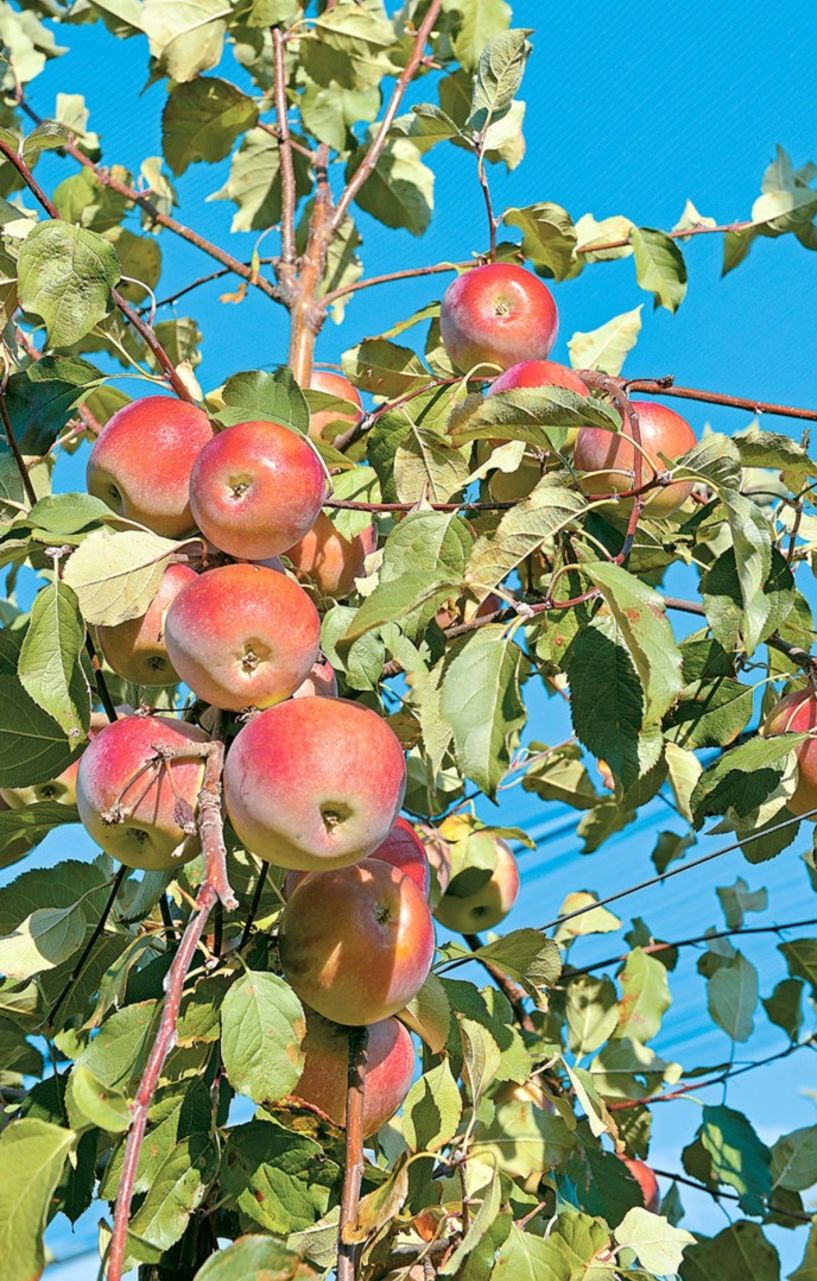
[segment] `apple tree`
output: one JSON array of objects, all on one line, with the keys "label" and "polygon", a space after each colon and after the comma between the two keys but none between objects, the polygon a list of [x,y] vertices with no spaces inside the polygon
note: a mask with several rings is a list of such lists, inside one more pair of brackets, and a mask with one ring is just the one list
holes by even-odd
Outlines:
[{"label": "apple tree", "polygon": [[[780,1276],[767,1225],[802,1233],[802,1281],[817,1269],[817,1237],[801,1195],[817,1180],[817,1125],[764,1144],[750,1118],[708,1093],[672,1172],[650,1168],[651,1110],[758,1065],[732,1062],[758,1016],[779,1029],[781,1058],[813,1046],[817,936],[786,933],[779,947],[788,973],[762,996],[743,920],[765,902],[742,880],[720,894],[727,927],[679,941],[668,922],[636,920],[612,960],[582,966],[576,940],[621,926],[608,905],[638,891],[614,868],[604,897],[578,883],[553,920],[501,928],[521,889],[516,857],[526,834],[491,823],[490,803],[511,777],[547,806],[573,806],[586,853],[598,850],[660,793],[674,805],[685,832],[658,838],[654,884],[739,846],[749,864],[792,855],[817,816],[817,688],[808,582],[816,544],[815,462],[789,427],[817,410],[759,402],[760,386],[707,391],[621,374],[642,325],[637,290],[673,313],[687,293],[686,250],[698,235],[722,238],[725,272],[782,235],[817,249],[815,171],[779,152],[743,220],[720,225],[689,204],[673,229],[644,228],[625,214],[575,216],[553,200],[498,209],[491,175],[524,162],[524,71],[538,41],[502,0],[19,0],[1,5],[0,307],[2,311],[0,550],[6,581],[0,661],[0,861],[19,865],[0,897],[0,1277],[40,1277],[47,1224],[99,1207],[101,1276],[166,1281],[339,1277],[339,1281],[497,1281]],[[143,46],[150,95],[162,94],[161,149],[130,173],[102,149],[83,98],[68,91],[45,103],[36,78],[85,25]],[[466,154],[486,207],[467,259],[367,275],[359,213],[421,237],[433,215],[434,171],[455,148]],[[223,277],[225,322],[209,341],[234,344],[250,296],[289,314],[289,348],[210,387],[202,371],[195,288]],[[727,1064],[671,1063],[655,1049],[681,948],[696,943],[706,1009],[733,1046]],[[560,298],[579,274],[623,258],[633,264],[633,309],[569,340],[570,367],[552,360]],[[214,176],[211,196],[234,206],[233,230],[258,233],[250,260],[196,231],[196,209],[179,209],[173,182],[193,165]],[[365,323],[365,304],[408,277],[427,278],[428,304],[407,317],[390,300]],[[549,743],[527,719],[533,697],[569,703],[570,737]],[[739,1215],[711,1237],[682,1208],[687,1184]],[[178,250],[200,257],[200,275],[170,295],[161,280]],[[83,493],[53,486],[56,461],[71,453],[88,463]],[[339,371],[320,362],[323,328],[350,324]],[[701,429],[704,403],[740,410],[732,436]],[[704,826],[724,834],[718,851],[687,855]],[[688,597],[670,595],[667,576],[685,565]],[[78,822],[96,853],[77,858]]]}]

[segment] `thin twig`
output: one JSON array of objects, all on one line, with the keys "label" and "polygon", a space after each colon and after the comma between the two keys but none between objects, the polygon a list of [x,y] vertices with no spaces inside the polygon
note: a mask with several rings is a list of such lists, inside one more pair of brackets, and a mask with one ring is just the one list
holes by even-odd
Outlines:
[{"label": "thin twig", "polygon": [[441,273],[449,273],[466,270],[479,264],[475,259],[461,262],[448,262],[435,264],[428,266],[404,269],[362,279],[347,285],[341,286],[323,296],[323,302],[327,305],[344,296],[379,285]]},{"label": "thin twig", "polygon": [[295,219],[296,189],[288,115],[284,35],[280,27],[272,27],[274,74],[274,85],[279,157],[281,176],[281,262],[279,267],[293,267],[296,258],[295,235]]},{"label": "thin twig", "polygon": [[86,630],[85,648],[90,661],[97,693],[109,722],[112,723],[118,719],[117,712],[107,685],[106,679],[90,633]]},{"label": "thin twig", "polygon": [[[745,230],[755,225],[751,220],[742,220],[726,224],[713,226],[699,225],[690,228],[673,230],[662,233],[670,239],[675,240],[682,240],[693,236],[711,234],[721,234]],[[606,242],[590,242],[576,247],[574,252],[578,254],[593,253],[616,249],[629,247],[631,243],[630,235],[618,239]]]},{"label": "thin twig", "polygon": [[248,915],[245,921],[239,943],[239,949],[243,948],[249,939],[253,922],[260,906],[261,898],[269,870],[269,863],[264,861],[259,872]]},{"label": "thin twig", "polygon": [[363,1150],[364,1137],[363,1126],[368,1040],[368,1027],[348,1028],[348,1067],[346,1113],[345,1121],[346,1133],[345,1165],[339,1224],[337,1266],[336,1273],[337,1281],[355,1281],[356,1244],[345,1239],[345,1230],[356,1226],[364,1165]]},{"label": "thin twig", "polygon": [[490,188],[485,169],[485,162],[484,141],[480,140],[476,145],[477,167],[478,180],[483,194],[489,229],[489,261],[494,262],[496,258],[496,243],[497,221],[494,215]]},{"label": "thin twig", "polygon": [[70,975],[48,1013],[45,1022],[46,1029],[52,1029],[57,1014],[78,980],[94,948],[104,929],[122,884],[130,869],[123,864],[114,876],[109,895],[98,920]]},{"label": "thin twig", "polygon": [[622,380],[626,390],[631,393],[682,398],[741,410],[754,414],[766,414],[817,422],[817,410],[814,410],[734,396],[698,389],[676,386],[671,375],[663,378]]},{"label": "thin twig", "polygon": [[360,165],[348,182],[338,201],[329,225],[330,234],[336,233],[342,224],[352,202],[373,171],[386,145],[392,125],[404,95],[422,61],[425,46],[439,15],[442,0],[431,0],[424,18],[417,31],[412,51],[396,84],[374,139]]},{"label": "thin twig", "polygon": [[[742,1200],[744,1194],[712,1187],[681,1174],[671,1171],[662,1170],[652,1166],[653,1173],[660,1177],[705,1193],[717,1201],[724,1199],[737,1202]],[[804,1223],[813,1223],[813,1215],[776,1204],[770,1200],[766,1200],[766,1213],[774,1213]]]},{"label": "thin twig", "polygon": [[8,411],[5,393],[5,385],[0,391],[0,412],[7,441],[18,470],[26,497],[32,507],[37,502],[37,496],[32,481],[15,435]]}]

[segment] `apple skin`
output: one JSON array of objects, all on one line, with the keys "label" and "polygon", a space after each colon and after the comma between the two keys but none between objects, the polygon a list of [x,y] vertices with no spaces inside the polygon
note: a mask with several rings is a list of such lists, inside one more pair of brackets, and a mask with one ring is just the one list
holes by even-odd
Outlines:
[{"label": "apple skin", "polygon": [[[574,447],[573,460],[582,490],[589,496],[625,492],[633,488],[635,455],[629,423],[625,423],[620,434],[589,427],[581,427]],[[676,412],[660,404],[632,401],[632,405],[638,416],[641,439],[646,455],[643,464],[643,483],[651,478],[650,461],[658,472],[666,471],[661,454],[672,460],[678,459],[696,444],[696,436],[690,424]],[[644,499],[649,515],[658,518],[669,516],[680,507],[692,491],[693,481],[683,481],[645,492]],[[629,510],[630,502],[619,503],[620,510]]]},{"label": "apple skin", "polygon": [[299,578],[306,579],[315,585],[324,597],[339,599],[348,595],[355,589],[355,579],[363,575],[365,557],[376,548],[377,538],[372,525],[350,540],[341,535],[332,521],[324,512],[320,512],[311,528],[303,538],[285,552]]},{"label": "apple skin", "polygon": [[228,754],[224,774],[226,810],[236,834],[250,852],[278,866],[305,871],[346,866],[369,856],[387,837],[400,810],[405,792],[406,768],[402,745],[382,717],[360,704],[342,699],[304,698],[286,701],[251,720],[238,734]]},{"label": "apple skin", "polygon": [[125,518],[139,523],[168,538],[179,538],[193,531],[195,523],[189,503],[189,482],[194,462],[202,449],[212,438],[212,428],[205,413],[191,404],[164,396],[152,396],[133,402],[116,412],[101,431],[92,448],[87,467],[87,490]]},{"label": "apple skin", "polygon": [[346,422],[350,427],[359,421],[363,407],[361,398],[356,388],[342,375],[328,371],[313,369],[309,382],[309,388],[349,402],[353,408],[349,413],[338,409],[326,409],[313,412],[310,417],[309,430],[310,437],[315,440],[331,440],[331,435],[326,434],[329,427],[340,422]]},{"label": "apple skin", "polygon": [[253,421],[234,425],[214,436],[198,455],[190,476],[190,506],[198,527],[213,544],[228,555],[247,560],[262,560],[276,556],[304,537],[319,514],[327,489],[326,474],[318,454],[305,438],[277,422]]},{"label": "apple skin", "polygon": [[433,911],[436,919],[448,929],[465,934],[473,934],[483,929],[495,927],[506,917],[515,903],[520,887],[520,880],[517,862],[510,848],[505,841],[497,838],[495,844],[497,859],[492,875],[476,892],[466,897],[457,896],[455,892],[457,878],[455,877]]},{"label": "apple skin", "polygon": [[447,352],[455,366],[464,373],[481,366],[498,366],[503,370],[529,359],[545,360],[554,344],[558,329],[558,311],[550,291],[537,277],[515,264],[493,263],[464,272],[449,285],[443,296],[440,317],[442,339]]},{"label": "apple skin", "polygon": [[[768,737],[787,732],[802,733],[817,730],[817,698],[811,690],[807,688],[792,692],[780,699],[767,717],[762,728],[763,735]],[[803,815],[817,808],[817,739],[811,738],[804,742],[796,750],[798,769],[798,781],[794,792],[786,802],[786,808],[795,815]],[[811,815],[809,821],[817,822],[817,815]]]},{"label": "apple skin", "polygon": [[[431,881],[431,870],[425,847],[410,823],[402,817],[398,817],[391,831],[382,844],[367,857],[383,861],[397,868],[416,883],[427,900],[429,894]],[[309,873],[290,870],[285,877],[282,890],[285,899],[289,898],[299,884]]]},{"label": "apple skin", "polygon": [[[400,1107],[410,1087],[414,1071],[414,1052],[410,1034],[404,1025],[394,1018],[388,1018],[369,1026],[363,1116],[363,1133],[366,1138],[381,1128]],[[302,1046],[305,1057],[305,1068],[292,1093],[296,1097],[317,1108],[341,1127],[345,1126],[347,1094],[348,1031],[309,1010],[306,1019],[306,1033]]]},{"label": "apple skin", "polygon": [[280,918],[279,935],[280,961],[285,976],[300,999],[325,1017],[349,1027],[375,1023],[402,1009],[417,993],[429,973],[434,953],[434,928],[429,908],[416,883],[389,864],[371,858],[354,865],[309,875],[295,889]]},{"label": "apple skin", "polygon": [[655,1214],[659,1212],[661,1199],[659,1186],[654,1171],[641,1159],[621,1157],[622,1161],[641,1188],[645,1210]]},{"label": "apple skin", "polygon": [[320,619],[312,601],[300,586],[285,575],[255,564],[239,563],[208,570],[186,586],[173,601],[166,615],[165,639],[170,661],[181,679],[200,698],[221,709],[237,711],[251,706],[265,708],[286,698],[306,679],[319,651]]},{"label": "apple skin", "polygon": [[[176,813],[179,798],[195,812],[205,764],[200,756],[170,761],[148,783],[147,772],[127,786],[134,775],[154,757],[156,747],[178,748],[207,741],[207,733],[192,724],[161,717],[128,716],[108,725],[93,739],[81,757],[77,782],[77,803],[81,821],[92,838],[104,850],[131,868],[155,871],[171,870],[194,858],[201,848],[198,836],[184,833]],[[105,822],[101,816],[119,802],[123,789],[127,789],[121,803],[136,806],[122,823]]]},{"label": "apple skin", "polygon": [[184,587],[197,578],[196,572],[184,564],[170,564],[164,573],[157,593],[144,615],[113,626],[97,626],[96,631],[98,646],[111,669],[122,678],[138,685],[174,685],[179,679],[170,661],[165,643],[164,632],[166,615],[171,603]]},{"label": "apple skin", "polygon": [[584,381],[569,367],[549,360],[524,360],[509,368],[493,382],[488,392],[489,396],[519,388],[532,388],[551,386],[567,389],[586,398],[590,393]]},{"label": "apple skin", "polygon": [[329,661],[323,654],[319,654],[312,666],[308,675],[292,694],[292,698],[298,698],[316,696],[334,698],[338,696],[338,688],[336,675],[334,669]]}]

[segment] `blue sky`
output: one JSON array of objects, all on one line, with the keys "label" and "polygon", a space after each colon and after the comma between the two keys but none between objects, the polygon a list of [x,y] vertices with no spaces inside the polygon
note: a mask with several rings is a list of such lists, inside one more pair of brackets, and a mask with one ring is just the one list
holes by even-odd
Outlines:
[{"label": "blue sky", "polygon": [[[533,0],[516,0],[515,24],[534,28],[534,50],[525,79],[527,157],[517,172],[490,174],[497,208],[552,199],[575,216],[625,214],[642,225],[669,228],[690,197],[701,213],[726,221],[747,216],[777,142],[800,164],[817,155],[816,117],[805,94],[817,59],[817,30],[811,5],[795,0],[779,22],[759,0],[691,0],[672,9],[634,0],[604,10],[569,0],[554,8]],[[652,311],[650,298],[637,290],[630,261],[591,267],[578,280],[556,287],[562,330],[553,358],[566,360],[566,340],[644,302],[644,329],[626,370],[634,376],[673,374],[683,384],[794,404],[815,404],[817,261],[791,238],[757,243],[744,266],[720,280],[721,237],[707,235],[688,245],[689,293],[677,316]],[[32,84],[31,101],[43,115],[52,111],[57,90],[84,93],[108,162],[137,167],[142,156],[159,153],[161,86],[144,91],[147,48],[140,38],[121,43],[95,27],[75,27],[59,37],[72,50]],[[648,875],[656,830],[679,827],[672,813],[657,801],[643,821],[587,861],[580,856],[569,813],[550,806],[545,812],[517,789],[504,794],[501,821],[522,823],[541,838],[537,852],[523,855],[523,895],[509,925],[537,924],[556,915],[565,892],[579,887],[608,892]],[[812,915],[812,899],[799,859],[809,832],[772,864],[751,869],[738,853],[625,901],[621,916],[643,915],[656,931],[682,937],[722,923],[713,888],[744,874],[751,886],[769,885],[770,909],[753,924]],[[438,148],[429,159],[437,174],[437,214],[424,240],[385,230],[362,215],[366,274],[466,256],[485,245],[483,206],[468,155]],[[223,281],[184,299],[178,314],[194,314],[205,333],[199,379],[210,388],[238,369],[276,365],[286,357],[285,315],[255,292],[240,308],[218,303]],[[727,1101],[748,1110],[764,1140],[815,1119],[813,1103],[799,1092],[813,1083],[810,1060],[803,1055],[733,1082]],[[707,1021],[704,985],[689,954],[672,981],[674,1003],[656,1048],[687,1063],[717,1063],[728,1057],[728,1040]],[[445,279],[438,277],[369,291],[349,307],[342,330],[328,324],[319,341],[318,358],[336,362],[341,351],[439,296]],[[223,183],[224,166],[197,165],[178,182],[182,217],[213,239],[226,242],[233,206],[204,200]],[[699,1122],[697,1104],[689,1101],[655,1108],[653,1161],[660,1169],[680,1169],[679,1151]],[[165,293],[210,269],[199,253],[163,235]],[[531,735],[555,743],[568,732],[564,706],[537,694],[531,704]],[[782,974],[774,936],[762,936],[745,948],[760,972],[764,995]],[[747,416],[700,405],[687,411],[693,427],[733,431],[746,426]],[[683,1191],[692,1226],[715,1233],[727,1220],[708,1198]],[[760,1057],[784,1044],[760,1012],[756,1036],[738,1057]],[[773,1231],[787,1271],[796,1264],[804,1238]],[[62,1257],[93,1237],[92,1214],[73,1242],[61,1231],[52,1243]],[[48,187],[73,170],[71,164],[46,156],[38,171]],[[60,487],[81,485],[81,459],[60,467]],[[583,961],[618,950],[602,940],[580,944]],[[54,1281],[88,1276],[87,1263],[75,1271],[53,1270]],[[248,257],[255,237],[241,236],[230,247]],[[769,420],[773,429],[797,432],[782,420]],[[49,841],[42,858],[57,858],[57,846]],[[694,853],[713,847],[704,837]]]}]

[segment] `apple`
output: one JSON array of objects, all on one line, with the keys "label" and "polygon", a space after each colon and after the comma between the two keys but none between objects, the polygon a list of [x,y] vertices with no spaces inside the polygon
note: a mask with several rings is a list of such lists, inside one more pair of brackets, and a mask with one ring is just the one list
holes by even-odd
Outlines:
[{"label": "apple", "polygon": [[314,411],[310,416],[309,431],[310,438],[317,439],[331,440],[332,433],[328,433],[327,429],[341,422],[351,426],[359,421],[363,407],[361,398],[356,388],[342,375],[328,371],[313,369],[309,381],[309,388],[349,402],[353,408],[350,412],[332,408]]},{"label": "apple", "polygon": [[[77,804],[82,824],[101,848],[127,866],[148,871],[169,871],[194,858],[200,850],[200,842],[192,826],[205,766],[201,755],[167,761],[158,768],[148,766],[161,748],[178,749],[208,741],[206,733],[195,725],[162,717],[127,716],[103,728],[90,743],[80,759],[77,783]],[[121,821],[116,821],[117,807],[122,815]]]},{"label": "apple", "polygon": [[[279,928],[279,950],[283,973],[300,999],[323,1016],[343,1025],[358,1026],[375,1023],[402,1009],[417,993],[429,973],[434,953],[434,928],[429,908],[417,884],[394,867],[377,859],[366,859],[354,865],[311,874],[296,887],[282,913]],[[319,700],[307,700],[299,706],[319,706]]]},{"label": "apple", "polygon": [[[809,687],[791,692],[778,701],[765,720],[761,731],[764,736],[773,736],[784,732],[801,733],[813,733],[817,726],[817,696]],[[795,750],[798,772],[797,784],[793,794],[786,800],[786,808],[795,815],[807,815],[810,810],[817,810],[817,739],[810,737]],[[817,821],[817,815],[810,814],[810,821]]]},{"label": "apple", "polygon": [[[424,845],[410,823],[402,817],[398,817],[391,831],[381,845],[367,857],[388,863],[397,868],[416,883],[427,900],[430,889],[431,871],[429,861]],[[285,899],[289,898],[296,887],[309,873],[289,870],[283,884],[283,894]]]},{"label": "apple", "polygon": [[[394,1018],[388,1018],[369,1026],[363,1114],[364,1138],[376,1132],[399,1108],[410,1087],[414,1071],[414,1052],[410,1034],[404,1025]],[[347,1096],[348,1030],[310,1010],[306,1018],[306,1034],[302,1044],[305,1060],[304,1070],[292,1093],[299,1099],[317,1108],[339,1126],[345,1125]]]},{"label": "apple", "polygon": [[517,265],[506,263],[492,263],[466,271],[450,284],[443,295],[440,317],[441,333],[445,348],[454,365],[464,373],[491,365],[506,370],[522,361],[547,357],[555,341],[558,328],[558,312],[550,291],[537,277]]},{"label": "apple", "polygon": [[376,533],[372,525],[350,539],[345,538],[326,514],[321,511],[308,533],[285,553],[299,578],[305,578],[315,585],[323,596],[338,599],[349,595],[355,588],[355,579],[363,575],[365,557],[375,549],[377,542]]},{"label": "apple", "polygon": [[195,523],[189,503],[189,483],[194,462],[202,449],[212,438],[212,428],[206,414],[194,405],[164,396],[153,396],[132,402],[117,411],[103,428],[93,445],[87,467],[87,490],[124,517],[146,526],[158,534],[170,538],[179,538],[194,531]]},{"label": "apple", "polygon": [[660,1191],[654,1171],[642,1159],[622,1157],[620,1158],[638,1184],[641,1190],[645,1209],[652,1213],[657,1214],[660,1208]]},{"label": "apple", "polygon": [[[574,447],[573,460],[582,490],[590,497],[602,494],[626,492],[634,487],[634,469],[635,453],[629,421],[624,421],[621,432],[617,433],[589,427],[581,427]],[[648,482],[653,476],[651,466],[659,473],[668,470],[668,464],[662,461],[662,455],[673,461],[681,457],[696,444],[696,438],[691,426],[683,417],[667,407],[650,402],[630,402],[637,414],[643,453],[642,483]],[[644,497],[650,516],[661,518],[670,515],[680,507],[693,489],[693,481],[682,481],[645,492]],[[625,511],[630,504],[620,504]]]},{"label": "apple", "polygon": [[293,698],[316,696],[335,698],[338,693],[337,679],[334,669],[329,661],[323,654],[319,654],[312,666],[308,675],[292,694]]},{"label": "apple", "polygon": [[236,711],[251,707],[265,708],[288,697],[306,679],[317,656],[320,636],[320,617],[306,592],[286,575],[255,564],[243,563],[220,566],[196,577],[174,598],[165,618],[165,639],[170,660],[179,676],[199,698],[219,708]]},{"label": "apple", "polygon": [[247,560],[262,560],[276,556],[304,537],[318,517],[327,489],[326,473],[317,451],[303,436],[275,422],[251,421],[232,426],[214,436],[196,458],[190,477],[190,506],[197,524],[207,539],[228,555]]},{"label": "apple", "polygon": [[548,360],[531,359],[522,361],[505,370],[491,385],[488,391],[488,396],[520,388],[535,388],[549,386],[564,388],[586,398],[590,395],[587,385],[570,367]]},{"label": "apple", "polygon": [[196,572],[184,564],[171,564],[165,571],[157,593],[144,615],[112,626],[97,626],[96,633],[98,647],[109,666],[121,678],[139,685],[173,685],[179,679],[169,659],[164,636],[166,614],[171,603],[184,587],[197,578]]},{"label": "apple", "polygon": [[[39,839],[33,839],[24,833],[14,838],[0,853],[0,869],[11,866],[26,856],[37,843]],[[15,808],[0,794],[0,814],[11,811]]]},{"label": "apple", "polygon": [[289,700],[262,713],[241,729],[228,754],[224,774],[226,810],[237,836],[250,852],[278,866],[306,871],[349,865],[371,854],[389,834],[401,807],[405,791],[406,771],[403,749],[393,731],[378,714],[358,703],[341,699],[303,698]]},{"label": "apple", "polygon": [[495,837],[496,864],[489,878],[476,889],[468,891],[468,880],[461,880],[463,873],[454,876],[434,910],[435,918],[448,929],[465,934],[472,934],[482,929],[494,927],[506,917],[515,903],[520,887],[519,871],[516,860],[510,848],[504,840]]}]

